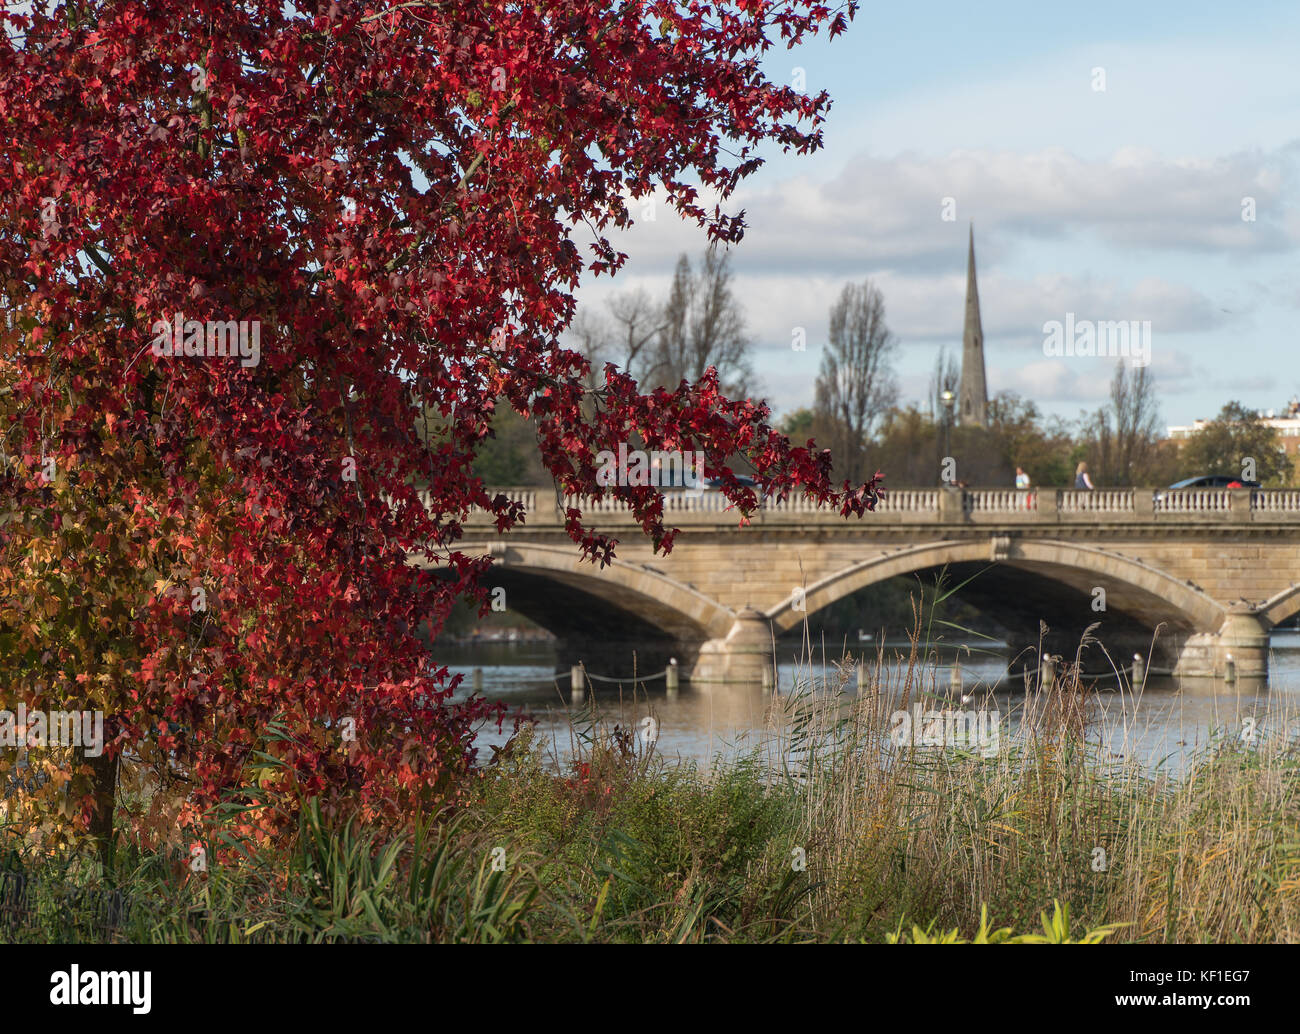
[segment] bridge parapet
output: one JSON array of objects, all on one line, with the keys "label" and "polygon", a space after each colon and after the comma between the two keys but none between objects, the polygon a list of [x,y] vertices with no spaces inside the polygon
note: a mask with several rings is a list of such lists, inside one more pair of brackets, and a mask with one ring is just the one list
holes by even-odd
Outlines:
[{"label": "bridge parapet", "polygon": [[988,512],[997,513],[1016,513],[1022,511],[1037,511],[1039,492],[1032,490],[1000,489],[986,489],[984,490],[963,490],[961,494],[963,512],[967,514]]},{"label": "bridge parapet", "polygon": [[1154,500],[1154,510],[1163,513],[1222,513],[1231,512],[1233,490],[1226,489],[1190,489],[1172,490],[1156,493]]},{"label": "bridge parapet", "polygon": [[[863,522],[942,524],[1098,524],[1151,521],[1160,524],[1243,523],[1300,524],[1300,489],[1192,489],[1108,488],[1092,490],[1037,488],[1027,490],[938,487],[886,491],[875,510],[863,516]],[[529,527],[563,524],[563,508],[576,507],[586,514],[612,518],[614,523],[636,523],[626,502],[610,496],[599,498],[566,496],[560,501],[550,489],[514,487],[488,490],[525,504]],[[668,489],[663,494],[664,515],[677,524],[737,525],[742,515],[721,492]],[[844,521],[838,511],[801,494],[782,499],[765,498],[750,518],[753,524],[830,524]],[[490,522],[489,514],[477,510],[470,516],[470,524]]]},{"label": "bridge parapet", "polygon": [[1262,490],[1253,493],[1251,502],[1252,508],[1258,512],[1269,513],[1275,513],[1300,514],[1300,490],[1294,489]]},{"label": "bridge parapet", "polygon": [[1119,515],[1135,513],[1135,495],[1138,490],[1129,488],[1117,488],[1115,489],[1079,490],[1045,490],[1055,492],[1057,496],[1057,508],[1059,514],[1080,515],[1103,514],[1108,515]]}]

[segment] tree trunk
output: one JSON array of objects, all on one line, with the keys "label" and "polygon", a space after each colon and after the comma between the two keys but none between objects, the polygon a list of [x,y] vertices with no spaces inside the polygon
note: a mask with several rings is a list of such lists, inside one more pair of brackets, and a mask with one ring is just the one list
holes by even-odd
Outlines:
[{"label": "tree trunk", "polygon": [[98,757],[85,759],[86,764],[92,769],[91,790],[94,809],[90,822],[89,831],[96,843],[100,860],[106,876],[111,872],[114,846],[114,826],[113,822],[119,762],[118,756],[102,754]]}]

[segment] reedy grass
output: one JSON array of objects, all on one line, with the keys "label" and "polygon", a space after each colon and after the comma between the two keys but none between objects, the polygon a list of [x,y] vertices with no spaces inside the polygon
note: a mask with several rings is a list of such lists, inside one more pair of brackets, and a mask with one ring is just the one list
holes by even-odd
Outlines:
[{"label": "reedy grass", "polygon": [[[216,846],[205,873],[193,873],[184,856],[121,845],[115,870],[105,879],[80,855],[11,857],[7,867],[28,873],[25,907],[0,899],[0,939],[247,942],[690,941],[1070,941],[1300,941],[1300,765],[1283,715],[1265,723],[1272,733],[1249,745],[1223,731],[1188,759],[1181,772],[1145,767],[1127,745],[1118,759],[1088,729],[1097,701],[1072,663],[1049,689],[1030,684],[1016,727],[991,758],[967,749],[896,746],[889,742],[889,714],[918,700],[942,707],[935,665],[914,640],[905,665],[889,666],[880,651],[865,693],[844,692],[857,678],[852,662],[801,675],[795,692],[770,698],[767,737],[751,750],[702,765],[667,760],[621,731],[605,733],[594,712],[578,719],[568,754],[548,757],[527,729],[480,770],[472,800],[455,814],[413,820],[405,830],[369,829],[357,821],[325,820],[312,801],[300,803],[296,835],[277,847],[252,847],[229,832],[235,811],[215,813],[205,839]],[[66,889],[114,888],[129,901],[129,910],[106,923],[101,898],[69,899]]]}]

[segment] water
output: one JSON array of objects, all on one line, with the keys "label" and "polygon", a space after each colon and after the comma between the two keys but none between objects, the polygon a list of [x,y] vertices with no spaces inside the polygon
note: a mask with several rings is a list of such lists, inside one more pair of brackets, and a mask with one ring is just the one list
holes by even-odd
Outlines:
[{"label": "water", "polygon": [[[569,659],[562,660],[554,642],[438,645],[433,660],[466,677],[457,697],[469,695],[473,669],[481,669],[484,696],[537,723],[538,734],[562,755],[572,750],[574,718],[583,725],[593,706],[606,726],[632,727],[649,714],[659,722],[656,749],[663,755],[700,762],[761,746],[775,737],[772,694],[758,686],[693,687],[684,679],[676,696],[667,695],[663,678],[589,683],[583,704],[570,704]],[[1241,681],[1230,687],[1218,682],[1150,676],[1138,693],[1122,679],[1097,677],[1092,735],[1114,759],[1135,758],[1148,768],[1163,766],[1174,773],[1219,730],[1238,738],[1253,722],[1255,735],[1300,735],[1300,631],[1276,631],[1272,634],[1269,683]],[[938,662],[930,668],[922,699],[936,701],[935,706],[996,709],[1002,717],[1002,736],[1013,733],[1025,695],[1023,677],[1007,673],[1011,658],[1004,647],[972,642],[930,644]],[[815,647],[816,662],[799,661],[800,646],[778,644],[777,693],[787,697],[797,692],[857,691],[852,673],[844,683],[833,664],[843,648]],[[847,644],[850,652],[862,656],[873,671],[879,658],[886,686],[896,686],[906,668],[907,641]],[[479,732],[480,757],[509,738],[510,722],[499,733],[493,724]],[[959,704],[948,696],[953,662],[959,662],[968,703]],[[628,671],[636,646],[629,643],[623,653]],[[594,676],[604,673],[594,662],[587,667]],[[1099,654],[1086,669],[1106,662]],[[661,659],[648,674],[663,671]]]}]

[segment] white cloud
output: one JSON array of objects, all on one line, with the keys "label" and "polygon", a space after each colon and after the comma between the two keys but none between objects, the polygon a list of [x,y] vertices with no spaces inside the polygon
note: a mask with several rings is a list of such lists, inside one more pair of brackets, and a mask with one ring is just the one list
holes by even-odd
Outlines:
[{"label": "white cloud", "polygon": [[[750,228],[733,256],[737,287],[759,349],[758,367],[777,409],[809,402],[828,310],[844,283],[871,277],[884,292],[889,321],[903,345],[898,366],[904,394],[921,395],[939,347],[960,350],[967,226],[974,219],[990,390],[1012,389],[1071,413],[1104,399],[1113,365],[1104,360],[1074,366],[1041,356],[1043,322],[1054,319],[1151,320],[1154,373],[1172,408],[1202,407],[1233,386],[1234,364],[1260,367],[1300,299],[1293,268],[1300,245],[1300,150],[1290,104],[1281,103],[1278,84],[1292,81],[1293,56],[1264,39],[1252,53],[1185,42],[1043,55],[979,81],[890,97],[855,97],[866,114],[855,122],[840,107],[827,128],[828,150],[799,170],[825,169],[831,156],[841,162],[829,179],[802,174],[777,180],[769,168],[723,206],[731,213],[744,207]],[[661,294],[679,253],[698,255],[707,242],[700,228],[681,224],[662,203],[655,223],[642,223],[614,242],[632,257],[623,275],[581,291],[583,303],[597,303],[611,291],[643,285]],[[1241,391],[1294,391],[1285,372],[1270,384],[1260,376],[1240,378]],[[1088,76],[1094,64],[1107,67],[1107,93],[1093,94]],[[794,326],[808,329],[808,352],[792,353],[788,344]],[[956,222],[941,219],[944,197],[956,202]],[[1254,198],[1255,221],[1242,221],[1243,198]],[[851,153],[869,140],[875,151]]]}]

